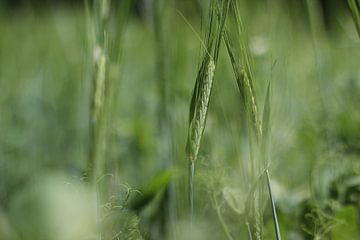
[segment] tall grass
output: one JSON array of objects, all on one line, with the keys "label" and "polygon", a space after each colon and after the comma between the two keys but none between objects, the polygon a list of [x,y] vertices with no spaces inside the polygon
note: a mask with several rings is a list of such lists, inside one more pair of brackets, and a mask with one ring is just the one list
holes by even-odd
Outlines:
[{"label": "tall grass", "polygon": [[109,15],[109,2],[106,0],[94,0],[91,7],[88,1],[85,0],[88,18],[88,27],[90,43],[90,49],[92,53],[93,60],[92,79],[92,86],[90,114],[90,135],[89,156],[87,169],[88,171],[88,177],[90,182],[94,182],[100,175],[101,169],[101,165],[100,161],[102,161],[104,156],[104,124],[104,107],[105,99],[108,58],[107,39],[107,27]]},{"label": "tall grass", "polygon": [[[120,71],[122,32],[130,5],[130,1],[126,0],[119,3],[114,1],[106,0],[93,0],[92,3],[85,1],[85,8],[87,17],[89,49],[91,58],[91,85],[90,104],[89,147],[87,167],[87,178],[96,194],[96,203],[97,213],[96,220],[99,227],[98,239],[113,237],[116,228],[106,226],[107,218],[114,209],[112,209],[123,203],[114,202],[115,197],[106,179],[113,176],[108,172],[107,151],[107,146],[109,133],[112,129],[113,124],[114,100],[117,96],[116,87],[116,83],[119,79]],[[137,218],[129,217],[133,225],[137,223]]]},{"label": "tall grass", "polygon": [[[105,103],[107,83],[108,59],[107,32],[109,13],[109,2],[106,0],[94,0],[90,5],[88,1],[85,1],[88,20],[88,36],[90,43],[90,55],[93,59],[92,60],[91,79],[92,83],[91,87],[90,106],[90,126],[89,131],[90,135],[89,144],[89,156],[87,166],[87,179],[91,184],[96,195],[94,200],[96,207],[96,212],[95,221],[99,227],[102,216],[101,207],[101,195],[97,185],[97,181],[100,177],[102,170],[102,166],[105,156],[105,113]],[[97,239],[103,239],[103,232],[100,230],[97,235]]]},{"label": "tall grass", "polygon": [[90,0],[86,0],[85,5],[87,20],[88,42],[91,60],[91,78],[90,113],[90,139],[88,165],[87,168],[89,172],[88,177],[91,183],[104,174],[106,146],[106,140],[112,115],[114,99],[118,96],[115,91],[116,87],[116,81],[118,81],[120,76],[120,69],[122,46],[122,34],[127,17],[131,1],[127,0],[119,2],[107,0],[93,0],[90,4]]},{"label": "tall grass", "polygon": [[[170,65],[173,60],[170,51],[171,46],[169,43],[171,39],[166,33],[170,31],[172,19],[171,15],[174,9],[174,2],[171,0],[155,0],[153,7],[153,26],[155,35],[156,67],[157,89],[158,100],[157,109],[157,119],[158,137],[159,143],[157,147],[158,149],[158,157],[160,161],[160,168],[165,171],[170,168],[173,168],[175,163],[173,153],[173,147],[174,141],[172,121],[170,109],[172,104],[170,94],[171,87],[170,74]],[[171,181],[166,190],[164,200],[164,208],[165,208],[161,217],[163,221],[168,221],[167,225],[162,227],[173,239],[176,222],[176,193],[174,184]]]},{"label": "tall grass", "polygon": [[209,104],[212,91],[215,70],[219,54],[221,41],[230,0],[219,1],[211,1],[209,9],[209,24],[207,28],[206,38],[204,46],[204,51],[194,88],[190,106],[188,134],[186,147],[186,151],[189,162],[189,192],[190,214],[193,215],[194,207],[194,186],[195,164],[196,159],[197,159],[203,134],[205,128]]},{"label": "tall grass", "polygon": [[[227,2],[223,1],[221,7],[214,6],[214,2],[211,2],[210,9],[210,17],[208,30],[205,47],[206,51],[201,63],[200,69],[198,73],[190,107],[188,139],[187,142],[187,154],[190,162],[189,171],[189,192],[190,212],[192,217],[194,209],[194,185],[195,163],[199,151],[202,135],[204,131],[212,88],[215,69],[219,52],[220,44],[222,38],[224,39],[233,69],[237,85],[248,121],[248,125],[250,153],[250,167],[249,176],[245,178],[249,180],[249,191],[247,203],[248,209],[246,225],[250,234],[248,238],[262,240],[263,212],[265,198],[264,193],[264,183],[261,181],[266,173],[267,182],[271,205],[273,210],[274,222],[277,239],[281,239],[276,213],[275,205],[272,193],[268,168],[268,146],[270,126],[270,82],[268,84],[263,113],[263,119],[261,123],[259,116],[259,110],[254,85],[254,77],[252,71],[252,62],[248,48],[243,25],[236,0]],[[225,19],[230,5],[233,13],[234,21],[231,27],[235,26],[235,39],[231,38],[229,27],[224,33]],[[221,224],[228,239],[233,239],[224,222],[218,206],[216,207],[217,214]],[[219,23],[218,26],[219,30],[212,30],[214,27],[214,16],[217,15]],[[213,41],[216,42],[213,49]],[[221,10],[220,14],[215,12]],[[214,35],[210,34],[213,32],[217,33]]]},{"label": "tall grass", "polygon": [[[358,67],[356,61],[359,55],[356,46],[335,48],[327,42],[333,36],[319,33],[326,31],[322,24],[321,5],[309,4],[308,15],[303,1],[298,25],[292,23],[296,17],[288,12],[283,1],[273,0],[268,2],[269,11],[256,1],[227,0],[195,1],[152,0],[144,12],[134,5],[131,21],[126,27],[125,50],[122,58],[122,35],[126,7],[133,0],[88,0],[87,4],[88,36],[83,36],[83,9],[64,8],[41,12],[40,16],[22,17],[22,13],[10,17],[0,5],[0,52],[1,115],[0,174],[0,239],[143,239],[247,239],[266,239],[270,234],[281,240],[278,214],[282,221],[281,230],[284,238],[355,239],[359,236],[356,218],[359,210],[358,151]],[[198,46],[190,34],[174,22],[177,7],[185,11],[191,22],[198,20],[198,10],[205,9],[207,22],[202,27],[205,35],[197,72],[194,72],[193,50]],[[189,166],[189,193],[180,178],[173,189],[169,183],[172,176],[182,176],[183,172],[171,170],[183,165],[184,139]],[[193,73],[195,82],[187,127],[183,114],[187,99],[189,78]],[[280,65],[276,72],[276,81],[263,79],[271,78],[267,62],[274,57]],[[309,15],[313,35],[317,34],[315,48],[321,55],[311,52],[311,36],[304,20]],[[191,214],[199,217],[190,232],[188,223],[187,192],[190,200]],[[89,184],[76,183],[81,170],[87,163]],[[274,15],[273,38],[266,31],[268,14]],[[269,156],[275,156],[281,167],[275,177]],[[320,96],[330,89],[331,93],[326,105],[320,106]],[[254,46],[260,38],[266,46],[261,54]],[[358,0],[349,1],[351,9],[358,12]],[[350,38],[341,34],[341,46],[347,46]],[[154,169],[165,170],[149,182]],[[275,204],[278,195],[282,212],[276,212]],[[47,175],[35,181],[30,180],[39,173]],[[80,80],[85,71],[87,77],[86,87]],[[318,89],[313,86],[315,77],[320,79]],[[202,152],[206,152],[206,161],[199,162]],[[84,39],[89,45],[84,58]],[[87,130],[82,127],[86,121],[92,122]],[[54,178],[54,171],[65,173]],[[326,137],[322,129],[331,129]],[[272,127],[281,127],[271,134]],[[277,92],[271,98],[274,85]],[[344,21],[345,31],[350,26]],[[196,1],[199,9],[193,10]],[[34,34],[27,34],[30,27]],[[247,7],[239,8],[240,2]],[[97,212],[95,227],[95,205]],[[153,25],[148,23],[152,16]]]},{"label": "tall grass", "polygon": [[[246,224],[249,232],[249,238],[259,240],[263,238],[263,229],[262,231],[264,200],[265,200],[263,179],[264,173],[266,173],[268,189],[273,212],[275,229],[277,239],[281,239],[276,213],[275,204],[273,199],[269,174],[268,167],[269,162],[268,155],[268,146],[270,127],[270,92],[271,86],[269,81],[267,88],[263,112],[262,121],[260,121],[258,103],[256,93],[254,86],[254,77],[252,69],[252,61],[246,37],[246,33],[242,21],[238,5],[236,1],[232,1],[231,7],[233,19],[233,25],[229,25],[224,35],[224,38],[230,60],[233,70],[238,90],[240,94],[241,103],[247,117],[248,128],[248,135],[250,150],[250,171],[246,171],[249,186],[247,203],[248,209]],[[247,168],[248,163],[245,160],[242,167]],[[235,27],[235,34],[231,34],[231,29]]]}]

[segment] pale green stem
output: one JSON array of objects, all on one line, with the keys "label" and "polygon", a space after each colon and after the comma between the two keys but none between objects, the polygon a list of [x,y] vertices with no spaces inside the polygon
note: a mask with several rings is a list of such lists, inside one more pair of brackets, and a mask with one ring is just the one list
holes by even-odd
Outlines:
[{"label": "pale green stem", "polygon": [[267,181],[268,189],[271,202],[271,204],[273,216],[275,231],[277,240],[281,240],[281,236],[278,222],[276,210],[275,203],[274,198],[273,200],[271,185],[269,173],[268,168],[266,171]]},{"label": "pale green stem", "polygon": [[195,166],[195,162],[194,160],[190,160],[189,169],[189,197],[190,213],[191,227],[193,222],[194,208],[194,184]]}]

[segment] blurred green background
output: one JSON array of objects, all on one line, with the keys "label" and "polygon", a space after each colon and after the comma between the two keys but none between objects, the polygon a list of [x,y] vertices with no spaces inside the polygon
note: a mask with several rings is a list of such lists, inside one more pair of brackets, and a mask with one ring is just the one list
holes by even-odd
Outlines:
[{"label": "blurred green background", "polygon": [[[238,94],[229,59],[223,45],[216,72],[208,119],[197,168],[195,208],[196,216],[192,232],[189,225],[187,195],[187,160],[185,154],[189,104],[198,69],[201,47],[199,39],[179,13],[181,12],[201,37],[202,7],[205,1],[175,0],[132,1],[122,28],[121,47],[109,46],[110,54],[120,51],[120,60],[109,61],[109,78],[114,79],[112,87],[113,97],[107,125],[104,177],[97,183],[106,189],[98,207],[94,200],[95,191],[82,179],[88,157],[92,51],[89,41],[86,13],[83,1],[10,1],[0,1],[0,239],[97,239],[97,231],[104,232],[102,239],[226,239],[214,209],[219,208],[234,239],[246,239],[247,234],[243,224],[244,184],[241,180],[241,163],[248,155],[248,147],[242,139],[242,114]],[[360,42],[346,1],[307,1],[265,0],[260,1],[240,0],[240,7],[254,64],[255,86],[262,107],[267,83],[271,79],[272,84],[271,121],[271,172],[281,231],[284,239],[360,239]],[[270,210],[267,206],[264,221],[264,239],[275,239]],[[97,223],[96,211],[99,207],[110,213]],[[115,24],[110,29],[121,28]],[[154,5],[160,9],[157,14]]]}]

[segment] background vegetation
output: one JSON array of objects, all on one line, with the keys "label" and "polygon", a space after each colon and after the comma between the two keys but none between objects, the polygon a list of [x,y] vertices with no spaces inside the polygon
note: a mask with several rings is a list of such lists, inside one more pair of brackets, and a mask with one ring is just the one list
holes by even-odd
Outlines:
[{"label": "background vegetation", "polygon": [[[0,239],[248,239],[247,219],[252,214],[247,203],[257,201],[256,210],[262,215],[261,236],[253,235],[254,239],[276,239],[268,193],[255,197],[251,190],[266,184],[265,169],[269,169],[282,239],[360,239],[360,49],[358,31],[359,1],[339,1],[287,1],[283,0],[237,1],[243,28],[238,34],[231,5],[225,27],[234,46],[240,44],[234,64],[229,56],[223,35],[216,35],[221,41],[207,114],[206,125],[197,157],[194,179],[193,213],[190,220],[188,177],[189,157],[186,151],[189,128],[189,112],[193,91],[201,65],[209,52],[214,57],[213,49],[207,44],[209,1],[156,0],[150,1],[63,1],[0,1]],[[269,104],[269,126],[268,155],[265,166],[259,165],[252,176],[249,169],[254,160],[248,114],[233,68],[244,66],[244,58],[249,60],[260,118],[265,105]],[[271,81],[269,100],[266,96]]]}]

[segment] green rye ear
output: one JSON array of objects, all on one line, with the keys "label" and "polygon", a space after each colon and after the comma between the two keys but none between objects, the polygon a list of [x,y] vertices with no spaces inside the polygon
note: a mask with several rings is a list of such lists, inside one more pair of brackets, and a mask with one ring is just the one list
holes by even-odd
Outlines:
[{"label": "green rye ear", "polygon": [[215,0],[210,2],[209,15],[209,25],[207,29],[205,44],[205,52],[203,56],[196,80],[191,100],[189,112],[189,123],[186,147],[186,152],[189,163],[189,198],[191,217],[193,214],[194,177],[195,171],[195,162],[197,158],[201,143],[201,140],[204,132],[213,85],[215,70],[218,58],[223,31],[228,10],[230,4],[230,0]]}]

